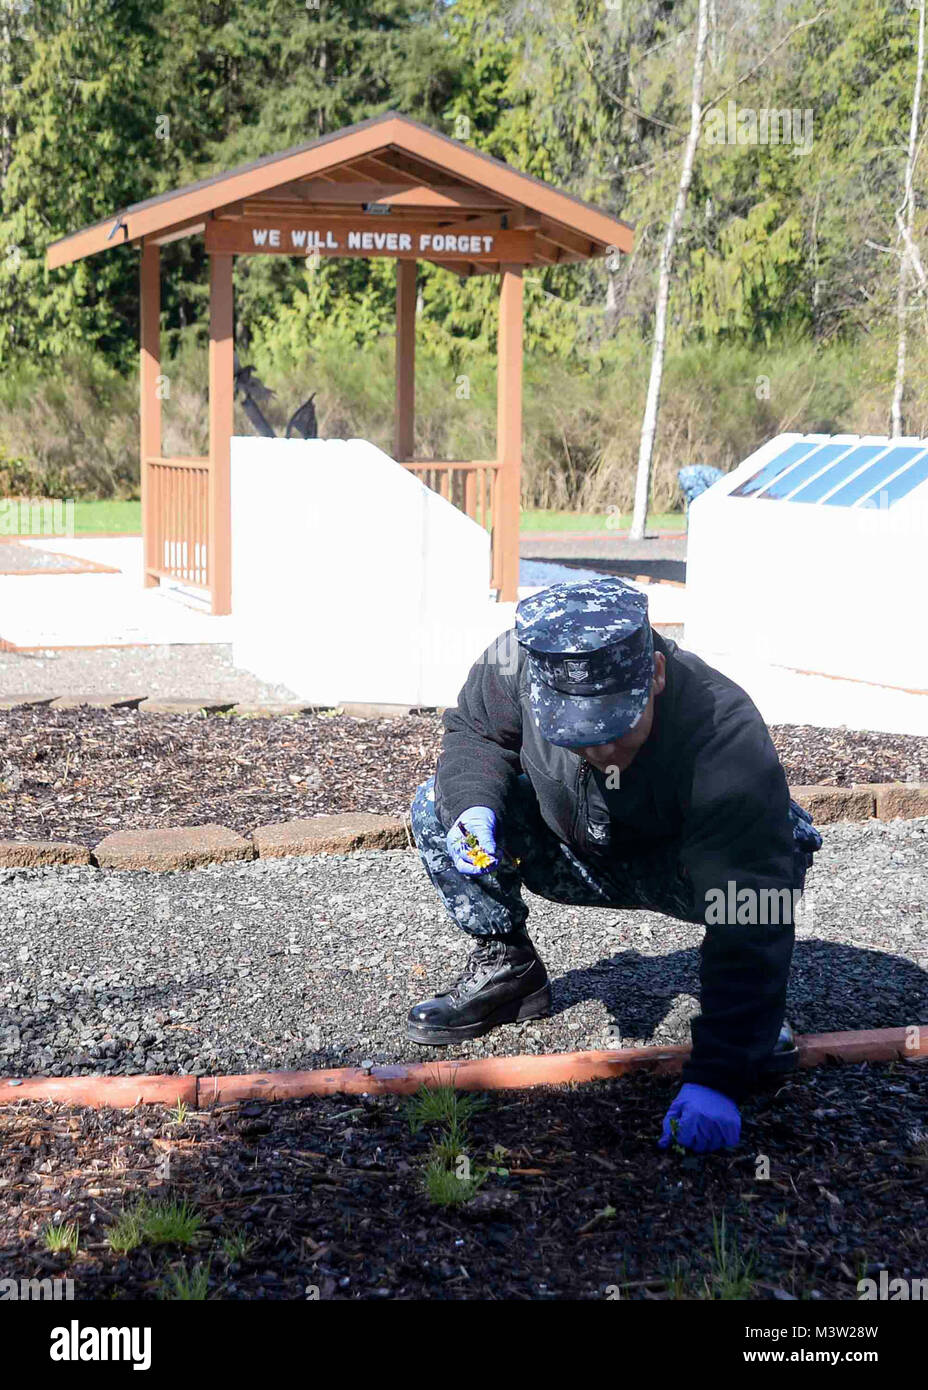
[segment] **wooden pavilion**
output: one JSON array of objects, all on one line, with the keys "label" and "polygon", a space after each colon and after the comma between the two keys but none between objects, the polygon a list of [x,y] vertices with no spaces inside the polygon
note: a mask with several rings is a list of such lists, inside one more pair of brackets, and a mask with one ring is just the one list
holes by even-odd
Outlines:
[{"label": "wooden pavilion", "polygon": [[[492,521],[492,585],[503,599],[515,599],[518,581],[522,403],[523,268],[568,263],[631,249],[633,232],[626,222],[400,114],[388,113],[311,142],[143,201],[51,244],[46,261],[52,270],[127,242],[140,248],[140,359],[141,485],[145,585],[168,579],[208,589],[214,614],[231,610],[230,441],[233,431],[233,264],[236,254],[386,257],[396,260],[396,364],[394,457],[482,524]],[[428,260],[462,277],[490,273],[500,277],[496,459],[477,461],[436,461],[414,457],[416,263]],[[209,366],[209,457],[163,458],[160,392],[160,247],[176,239],[203,234],[210,259]]]}]

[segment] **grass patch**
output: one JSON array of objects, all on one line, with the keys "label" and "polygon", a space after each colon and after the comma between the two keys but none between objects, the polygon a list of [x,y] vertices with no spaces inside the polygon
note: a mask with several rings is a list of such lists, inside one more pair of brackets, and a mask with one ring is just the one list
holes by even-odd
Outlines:
[{"label": "grass patch", "polygon": [[210,1272],[210,1261],[205,1264],[198,1264],[189,1270],[184,1267],[170,1270],[163,1280],[158,1291],[158,1298],[164,1301],[207,1301]]},{"label": "grass patch", "polygon": [[[73,532],[75,536],[83,534],[141,534],[141,502],[134,500],[73,500]],[[49,530],[51,526],[69,525],[71,519],[67,507],[67,500],[42,498],[2,497],[0,501],[0,515],[12,520],[17,535],[46,536],[59,540],[62,536]],[[54,504],[55,512],[49,511]]]},{"label": "grass patch", "polygon": [[[630,528],[632,513],[580,512],[553,510],[533,510],[523,509],[520,516],[520,531],[585,532],[602,531],[604,535],[617,534]],[[682,532],[686,530],[686,515],[681,512],[657,512],[648,514],[647,530],[678,530]]]},{"label": "grass patch", "polygon": [[125,533],[140,534],[142,529],[141,514],[141,502],[137,500],[115,500],[85,501],[77,500],[75,504],[75,534],[99,532],[106,533]]},{"label": "grass patch", "polygon": [[724,1214],[719,1222],[713,1217],[713,1247],[711,1259],[711,1271],[706,1283],[706,1297],[723,1301],[743,1301],[753,1294],[755,1261],[752,1255],[745,1256],[739,1248],[736,1234],[728,1238]]},{"label": "grass patch", "polygon": [[124,1255],[138,1247],[142,1241],[141,1226],[137,1211],[133,1209],[127,1209],[120,1213],[107,1232],[107,1243],[115,1253]]},{"label": "grass patch", "polygon": [[48,1223],[42,1233],[42,1240],[45,1247],[50,1253],[67,1253],[73,1256],[77,1253],[79,1241],[79,1223]]},{"label": "grass patch", "polygon": [[152,1246],[169,1245],[189,1246],[194,1243],[203,1220],[187,1203],[170,1200],[153,1201],[143,1198],[133,1207],[122,1212],[110,1228],[107,1239],[111,1248],[118,1253],[127,1253],[144,1243]]}]

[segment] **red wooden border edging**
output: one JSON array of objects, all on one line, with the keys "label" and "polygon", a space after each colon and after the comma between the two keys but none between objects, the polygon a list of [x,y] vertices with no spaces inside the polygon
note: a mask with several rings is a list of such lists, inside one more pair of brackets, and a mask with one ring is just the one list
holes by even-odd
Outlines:
[{"label": "red wooden border edging", "polygon": [[[461,1060],[203,1077],[154,1075],[0,1079],[0,1106],[26,1101],[48,1101],[79,1107],[131,1108],[140,1104],[185,1104],[193,1110],[248,1100],[278,1101],[336,1094],[409,1094],[425,1087],[449,1085],[462,1090],[523,1089],[541,1085],[581,1083],[635,1073],[670,1074],[679,1072],[691,1049],[677,1046],[546,1054],[529,1054]],[[853,1063],[898,1060],[914,1062],[928,1059],[928,1026],[913,1026],[809,1035],[797,1037],[802,1069],[835,1062]]]}]

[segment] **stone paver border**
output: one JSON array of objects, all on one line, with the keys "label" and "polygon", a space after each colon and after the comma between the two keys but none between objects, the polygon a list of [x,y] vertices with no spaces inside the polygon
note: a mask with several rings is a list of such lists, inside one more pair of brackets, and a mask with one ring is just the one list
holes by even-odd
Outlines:
[{"label": "stone paver border", "polygon": [[[348,813],[296,819],[257,827],[245,838],[222,826],[175,827],[114,832],[103,837],[92,850],[65,842],[39,840],[23,842],[0,840],[0,868],[61,864],[89,863],[99,867],[169,871],[237,859],[247,859],[413,847],[408,819],[367,813]],[[174,699],[141,695],[90,694],[84,695],[0,695],[0,710],[50,705],[54,708],[135,708],[150,714],[210,714],[228,717],[299,717],[305,714],[337,711],[363,720],[442,712],[441,707],[353,703],[327,707],[297,702],[240,703],[214,698]],[[791,786],[790,795],[810,811],[817,824],[928,816],[928,783]]]},{"label": "stone paver border", "polygon": [[[49,1101],[72,1106],[127,1108],[148,1104],[174,1105],[180,1102],[194,1109],[258,1100],[270,1102],[336,1094],[411,1094],[425,1087],[449,1086],[472,1091],[523,1089],[537,1086],[602,1080],[635,1073],[678,1074],[691,1049],[681,1046],[480,1058],[404,1065],[364,1062],[358,1067],[206,1077],[153,1075],[40,1078],[8,1078],[0,1080],[0,1106],[26,1101]],[[928,1060],[928,1027],[908,1027],[798,1036],[799,1067],[896,1060],[919,1064]]]},{"label": "stone paver border", "polygon": [[0,694],[0,710],[46,705],[56,708],[75,708],[86,706],[90,708],[135,707],[144,713],[161,714],[231,714],[237,717],[301,716],[305,714],[338,712],[362,719],[398,718],[413,714],[442,713],[444,707],[432,706],[347,702],[334,706],[325,706],[306,701],[239,701],[214,697],[166,697],[146,694],[115,696],[104,693],[89,693],[77,695]]},{"label": "stone paver border", "polygon": [[[218,825],[127,830],[106,834],[93,849],[63,841],[43,840],[20,841],[0,840],[0,868],[29,868],[37,866],[87,864],[106,869],[174,871],[231,861],[415,847],[408,818],[364,812],[351,812],[300,818],[257,827],[247,837]],[[817,786],[789,788],[793,799],[810,810],[819,825],[845,821],[928,817],[928,784],[863,784],[850,787]]]}]

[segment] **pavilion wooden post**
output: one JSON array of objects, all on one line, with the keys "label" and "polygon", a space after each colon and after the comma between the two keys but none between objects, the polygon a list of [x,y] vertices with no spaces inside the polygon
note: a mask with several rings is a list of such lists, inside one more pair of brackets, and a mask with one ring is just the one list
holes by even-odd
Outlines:
[{"label": "pavilion wooden post", "polygon": [[157,532],[156,499],[152,497],[150,472],[147,459],[161,456],[162,440],[161,398],[158,392],[160,368],[160,248],[155,244],[143,243],[141,248],[140,281],[140,475],[143,545],[143,585],[151,588],[159,582],[149,571],[162,568],[162,558],[154,553]]},{"label": "pavilion wooden post", "polygon": [[208,581],[211,592],[211,611],[215,614],[231,613],[231,521],[230,442],[233,430],[234,379],[233,374],[233,255],[210,254],[209,369],[209,464],[208,513]]},{"label": "pavilion wooden post", "polygon": [[413,460],[415,444],[415,332],[417,265],[416,260],[397,260],[396,290],[395,380],[396,386],[394,440],[394,455],[397,461]]},{"label": "pavilion wooden post", "polygon": [[497,471],[492,522],[494,538],[494,569],[499,581],[499,596],[502,602],[517,599],[519,564],[519,535],[522,434],[522,350],[523,294],[522,266],[502,264],[499,308],[498,339]]}]

